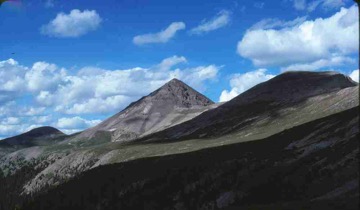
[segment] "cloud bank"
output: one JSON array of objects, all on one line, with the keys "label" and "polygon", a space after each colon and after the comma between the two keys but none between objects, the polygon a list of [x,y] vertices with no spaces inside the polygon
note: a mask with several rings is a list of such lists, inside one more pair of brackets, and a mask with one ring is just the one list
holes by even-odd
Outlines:
[{"label": "cloud bank", "polygon": [[[215,65],[195,66],[189,66],[187,59],[182,56],[173,56],[162,60],[159,64],[145,68],[141,67],[119,70],[112,70],[89,67],[80,68],[76,73],[46,62],[37,62],[29,67],[21,65],[16,61],[12,59],[0,61],[0,119],[4,119],[0,128],[0,138],[22,132],[43,125],[51,125],[59,128],[66,132],[76,132],[98,123],[100,119],[96,116],[108,116],[120,111],[130,103],[155,90],[173,78],[177,78],[203,92],[206,88],[206,82],[217,78],[220,67]],[[176,67],[182,63],[183,68]],[[26,105],[21,103],[26,100]]]},{"label": "cloud bank", "polygon": [[337,57],[345,57],[354,54],[358,51],[358,39],[359,35],[358,26],[358,11],[356,5],[349,8],[341,8],[341,10],[330,17],[326,18],[321,18],[301,22],[294,20],[290,25],[289,22],[272,23],[276,26],[281,28],[276,28],[260,27],[266,24],[257,24],[257,26],[252,28],[247,31],[242,39],[238,42],[237,49],[238,54],[245,58],[250,59],[254,65],[263,67],[272,66],[282,66],[284,67],[295,64],[300,65],[307,64],[322,60],[333,60]]}]

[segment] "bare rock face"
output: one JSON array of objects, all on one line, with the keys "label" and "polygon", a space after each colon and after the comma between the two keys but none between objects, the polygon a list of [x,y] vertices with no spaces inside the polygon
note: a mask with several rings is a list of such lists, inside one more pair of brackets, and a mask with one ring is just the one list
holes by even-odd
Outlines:
[{"label": "bare rock face", "polygon": [[176,79],[173,79],[155,91],[137,101],[132,103],[122,111],[106,120],[94,127],[84,131],[75,138],[78,139],[83,139],[98,138],[98,132],[111,132],[111,141],[130,141],[144,135],[159,131],[190,119],[207,110],[213,107],[214,102],[182,82]]}]

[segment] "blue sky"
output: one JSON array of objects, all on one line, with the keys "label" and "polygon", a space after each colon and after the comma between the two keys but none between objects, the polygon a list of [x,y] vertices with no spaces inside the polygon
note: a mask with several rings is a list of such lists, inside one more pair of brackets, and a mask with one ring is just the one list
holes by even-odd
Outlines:
[{"label": "blue sky", "polygon": [[188,1],[142,0],[85,0],[71,1],[49,0],[24,0],[20,2],[5,2],[0,9],[0,139],[17,134],[41,125],[52,125],[68,133],[79,131],[95,124],[119,111],[131,102],[151,92],[172,78],[177,77],[195,88],[216,102],[229,100],[252,86],[271,78],[284,71],[291,70],[335,70],[351,76],[356,80],[358,73],[358,17],[357,8],[351,0],[285,0],[281,1],[209,0]]}]

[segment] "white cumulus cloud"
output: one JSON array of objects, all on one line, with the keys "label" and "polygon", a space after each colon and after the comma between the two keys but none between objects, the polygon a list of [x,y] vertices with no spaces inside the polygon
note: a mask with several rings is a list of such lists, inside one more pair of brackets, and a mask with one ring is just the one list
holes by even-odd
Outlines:
[{"label": "white cumulus cloud", "polygon": [[180,64],[188,65],[186,58],[182,56],[173,56],[162,60],[159,64],[146,68],[135,67],[130,69],[120,70],[111,70],[89,67],[85,67],[76,74],[72,74],[67,70],[46,62],[37,62],[31,67],[25,67],[20,65],[14,60],[1,61],[0,66],[0,81],[3,85],[0,86],[0,102],[5,103],[10,101],[25,94],[31,94],[39,106],[22,112],[25,116],[39,112],[44,113],[40,107],[54,107],[55,111],[68,114],[101,113],[106,113],[115,111],[120,109],[136,99],[149,93],[175,77],[185,81],[190,85],[200,90],[204,90],[204,81],[216,79],[220,67],[213,65],[179,68],[175,68]]},{"label": "white cumulus cloud", "polygon": [[32,67],[32,68],[27,71],[25,75],[25,80],[27,81],[28,89],[32,91],[39,91],[44,89],[49,90],[56,88],[56,87],[63,79],[66,75],[66,73],[65,69],[59,69],[56,65],[47,63],[45,62],[36,62]]},{"label": "white cumulus cloud", "polygon": [[341,10],[330,17],[326,18],[320,18],[313,20],[308,20],[294,26],[290,26],[277,29],[256,29],[247,31],[241,41],[239,41],[237,48],[238,53],[243,57],[250,59],[257,66],[274,66],[276,65],[285,66],[293,64],[300,64],[314,62],[323,59],[330,59],[334,57],[349,55],[358,52],[358,39],[359,35],[358,26],[358,11],[356,5],[349,8],[341,8]]},{"label": "white cumulus cloud", "polygon": [[121,70],[97,70],[98,74],[93,74],[93,69],[82,70],[79,75],[71,76],[67,76],[67,82],[59,86],[57,90],[53,92],[44,91],[38,95],[38,101],[46,103],[51,102],[55,105],[57,111],[69,114],[102,113],[106,113],[110,111],[119,111],[123,107],[142,96],[146,95],[158,88],[173,78],[177,78],[182,80],[195,88],[199,90],[204,90],[204,82],[208,80],[212,80],[216,78],[220,67],[214,65],[202,66],[181,69],[176,67],[178,64],[187,62],[185,57],[178,56],[174,56],[165,59],[159,64],[149,68],[144,68],[136,67],[131,69]]},{"label": "white cumulus cloud", "polygon": [[298,70],[296,71],[305,70],[311,71],[313,70],[317,70],[330,67],[331,68],[342,66],[348,64],[354,63],[355,61],[356,60],[348,57],[338,56],[337,57],[333,57],[329,59],[321,59],[310,63],[294,64],[290,65],[286,67],[282,68],[282,71],[289,71]]},{"label": "white cumulus cloud", "polygon": [[49,36],[58,37],[78,37],[86,34],[97,29],[101,25],[102,20],[98,13],[94,10],[87,10],[81,11],[77,9],[73,9],[69,14],[61,13],[57,14],[56,18],[52,20],[47,24],[41,27],[41,33]]},{"label": "white cumulus cloud", "polygon": [[349,75],[352,80],[358,82],[359,84],[359,69],[353,71],[351,71],[353,72]]},{"label": "white cumulus cloud", "polygon": [[5,138],[7,135],[15,133],[21,131],[25,131],[20,127],[22,126],[16,125],[10,125],[0,124],[0,133],[2,138]]},{"label": "white cumulus cloud", "polygon": [[63,129],[83,128],[86,128],[97,125],[98,124],[102,121],[98,120],[86,120],[80,117],[76,116],[77,117],[63,118],[58,119],[57,124],[56,124],[58,128]]},{"label": "white cumulus cloud", "polygon": [[14,125],[18,124],[20,123],[20,119],[16,117],[8,117],[4,119],[1,121],[1,124]]},{"label": "white cumulus cloud", "polygon": [[4,61],[0,61],[0,91],[4,91],[13,92],[22,91],[25,87],[25,85],[23,81],[22,76],[26,71],[27,70],[25,67],[21,66],[13,59],[9,59]]},{"label": "white cumulus cloud", "polygon": [[45,107],[26,107],[28,108],[23,108],[21,112],[26,116],[37,116],[43,114],[45,110]]},{"label": "white cumulus cloud", "polygon": [[157,33],[152,33],[141,35],[135,36],[133,39],[133,43],[137,45],[141,45],[153,43],[165,43],[175,36],[178,31],[185,29],[186,26],[185,23],[181,22],[173,22],[165,29]]},{"label": "white cumulus cloud", "polygon": [[23,93],[26,89],[26,84],[23,77],[26,72],[28,68],[25,67],[18,64],[15,60],[11,59],[9,59],[4,61],[0,61],[0,106],[3,106],[3,104],[15,99],[17,97]]},{"label": "white cumulus cloud", "polygon": [[214,17],[210,20],[209,21],[205,20],[203,20],[201,24],[194,28],[190,30],[190,33],[199,35],[205,33],[216,30],[220,28],[224,27],[230,23],[230,12],[226,10],[222,10]]},{"label": "white cumulus cloud", "polygon": [[175,77],[182,80],[201,92],[206,89],[206,82],[216,80],[221,67],[214,65],[190,66],[186,58],[182,56],[173,56],[164,59],[157,64],[147,67],[136,67],[128,69],[117,69],[113,70],[89,67],[71,71],[43,61],[35,63],[29,67],[20,65],[14,58],[0,62],[0,138],[16,135],[38,126],[49,125],[59,127],[63,132],[70,133],[79,131],[99,122],[92,118],[102,118],[119,112],[130,103],[148,94]]},{"label": "white cumulus cloud", "polygon": [[219,101],[221,102],[228,101],[232,99],[242,93],[254,86],[258,84],[266,81],[274,77],[275,77],[275,75],[269,74],[266,73],[267,69],[257,69],[259,70],[251,71],[241,74],[234,74],[230,80],[230,85],[231,89],[230,91],[226,90],[223,90],[220,96]]}]

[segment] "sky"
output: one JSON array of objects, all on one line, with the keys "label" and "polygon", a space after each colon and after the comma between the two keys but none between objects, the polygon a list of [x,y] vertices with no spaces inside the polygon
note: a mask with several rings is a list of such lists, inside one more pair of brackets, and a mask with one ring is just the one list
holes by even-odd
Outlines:
[{"label": "sky", "polygon": [[228,101],[255,85],[272,78],[285,71],[298,70],[324,71],[329,70],[337,71],[347,75],[358,82],[359,78],[358,59],[359,46],[358,9],[352,0],[282,0],[278,1],[262,0],[256,1],[234,0],[184,0],[180,1],[158,0],[71,0],[16,0],[3,3],[0,8],[0,139],[19,134],[39,126],[53,126],[69,134],[91,127],[125,108],[128,104],[153,91],[173,78],[178,78],[216,102]]}]

